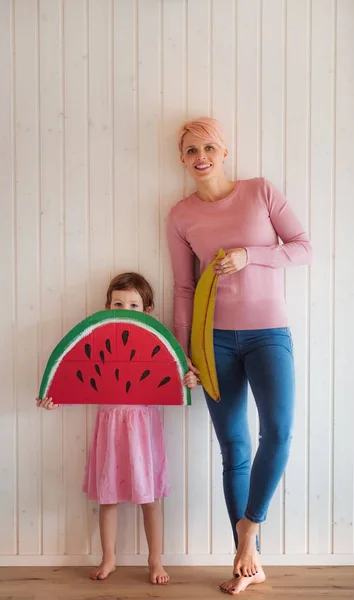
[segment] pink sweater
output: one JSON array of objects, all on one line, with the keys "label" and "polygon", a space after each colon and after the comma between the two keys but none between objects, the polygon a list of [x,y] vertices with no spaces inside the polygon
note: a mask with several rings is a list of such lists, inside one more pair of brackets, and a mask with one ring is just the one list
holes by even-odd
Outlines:
[{"label": "pink sweater", "polygon": [[[231,194],[222,200],[211,202],[202,201],[194,193],[182,200],[170,210],[168,219],[167,232],[174,278],[174,319],[175,335],[188,355],[189,342],[195,285],[195,256],[200,260],[201,272],[206,268],[219,249],[247,248],[247,264],[245,268],[231,275],[219,277],[218,283],[214,325],[215,329],[238,330],[252,330],[287,326],[283,276],[283,267],[309,264],[311,260],[311,247],[308,236],[282,193],[263,177],[239,181]],[[279,245],[279,237],[283,243]]]}]

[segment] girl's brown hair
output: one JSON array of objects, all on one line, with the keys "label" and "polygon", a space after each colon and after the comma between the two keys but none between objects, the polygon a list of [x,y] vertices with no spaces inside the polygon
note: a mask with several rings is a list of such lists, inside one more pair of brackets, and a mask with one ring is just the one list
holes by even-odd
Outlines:
[{"label": "girl's brown hair", "polygon": [[113,291],[126,290],[136,290],[141,297],[143,302],[143,307],[145,312],[148,308],[153,309],[154,307],[154,293],[151,286],[144,277],[137,273],[133,272],[128,272],[116,276],[111,281],[107,291],[106,304],[106,309],[109,309],[111,304]]}]

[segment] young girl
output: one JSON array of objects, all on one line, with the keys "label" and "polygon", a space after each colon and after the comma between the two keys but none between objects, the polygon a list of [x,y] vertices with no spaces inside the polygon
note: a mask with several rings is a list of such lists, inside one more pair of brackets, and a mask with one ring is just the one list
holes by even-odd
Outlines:
[{"label": "young girl", "polygon": [[[100,533],[103,555],[101,564],[91,572],[90,577],[96,580],[104,579],[116,569],[115,544],[117,528],[117,504],[121,502],[130,502],[141,505],[143,513],[145,531],[149,552],[148,562],[151,583],[165,584],[170,580],[162,565],[162,514],[159,500],[169,494],[169,487],[166,456],[160,412],[158,406],[130,405],[101,405],[97,412],[95,428],[86,468],[84,487],[89,499],[99,501],[99,519]],[[106,309],[122,309],[150,313],[154,307],[153,291],[149,284],[141,275],[134,273],[125,273],[115,277],[111,282],[107,291]],[[41,400],[37,399],[37,405],[48,410],[56,409],[59,405],[53,404],[51,397]],[[196,376],[189,370],[184,379],[184,385],[193,389],[197,384]]]}]

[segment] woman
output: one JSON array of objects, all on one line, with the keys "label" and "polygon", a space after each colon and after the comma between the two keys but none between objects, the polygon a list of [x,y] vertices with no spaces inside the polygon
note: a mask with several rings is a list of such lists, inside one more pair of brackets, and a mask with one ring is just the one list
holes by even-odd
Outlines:
[{"label": "woman", "polygon": [[[221,126],[215,119],[206,117],[185,123],[179,133],[180,159],[196,183],[196,191],[173,207],[168,218],[167,232],[174,277],[174,322],[176,335],[188,356],[195,284],[194,269],[195,257],[199,258],[202,272],[222,246],[226,251],[226,256],[216,264],[214,270],[219,276],[214,324],[214,349],[221,399],[218,404],[204,392],[209,411],[222,452],[224,494],[234,534],[237,552],[234,562],[233,578],[219,586],[223,591],[233,595],[245,590],[248,585],[263,582],[265,577],[258,555],[258,525],[265,520],[269,503],[282,476],[288,459],[293,425],[294,399],[294,370],[291,334],[287,326],[282,269],[289,266],[310,264],[311,246],[307,235],[282,193],[264,178],[230,181],[224,173],[224,161],[228,154]],[[249,381],[254,395],[260,420],[260,438],[258,450],[251,469],[251,447],[247,418],[247,385]]]}]

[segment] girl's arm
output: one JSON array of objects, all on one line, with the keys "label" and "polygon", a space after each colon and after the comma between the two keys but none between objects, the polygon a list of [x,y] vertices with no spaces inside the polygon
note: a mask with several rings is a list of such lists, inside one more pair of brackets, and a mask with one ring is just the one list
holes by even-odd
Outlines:
[{"label": "girl's arm", "polygon": [[310,264],[312,256],[312,247],[307,234],[285,197],[279,190],[268,181],[264,179],[265,191],[265,198],[270,219],[275,230],[283,244],[266,247],[260,246],[256,246],[246,247],[247,257],[247,264],[252,264],[266,266],[273,268],[281,268],[298,265],[306,265]]}]

